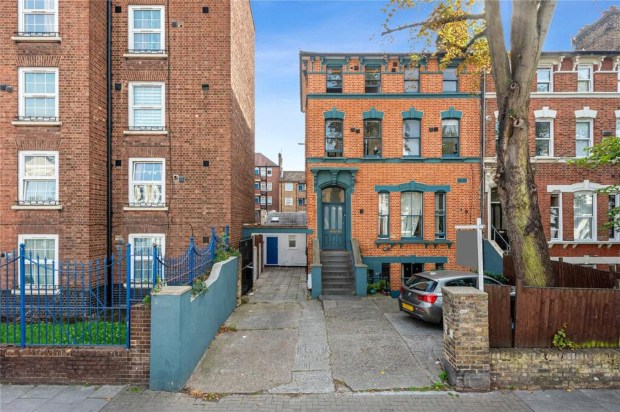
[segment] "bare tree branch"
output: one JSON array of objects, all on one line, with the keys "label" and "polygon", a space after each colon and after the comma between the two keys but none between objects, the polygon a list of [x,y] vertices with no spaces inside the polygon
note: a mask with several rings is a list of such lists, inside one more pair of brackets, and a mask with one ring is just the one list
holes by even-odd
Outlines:
[{"label": "bare tree branch", "polygon": [[463,52],[467,52],[472,45],[479,39],[483,37],[486,37],[486,29],[474,35],[470,40],[465,46],[461,48]]},{"label": "bare tree branch", "polygon": [[400,31],[411,28],[423,26],[429,26],[446,24],[460,21],[471,20],[480,20],[485,18],[484,12],[479,14],[466,14],[444,17],[446,18],[439,18],[398,26],[394,28],[387,28],[383,33],[382,31],[381,36],[395,32]]},{"label": "bare tree branch", "polygon": [[554,13],[557,4],[557,0],[544,0],[539,4],[537,23],[537,29],[540,41],[539,40],[539,45],[538,56],[539,58],[550,25],[550,21]]}]

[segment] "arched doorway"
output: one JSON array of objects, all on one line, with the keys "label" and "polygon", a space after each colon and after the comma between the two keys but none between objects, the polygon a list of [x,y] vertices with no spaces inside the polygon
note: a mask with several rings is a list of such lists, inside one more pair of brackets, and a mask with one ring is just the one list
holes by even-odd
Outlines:
[{"label": "arched doorway", "polygon": [[321,189],[322,219],[321,225],[322,233],[321,245],[323,250],[342,250],[346,249],[346,217],[345,190],[338,186],[329,186]]}]

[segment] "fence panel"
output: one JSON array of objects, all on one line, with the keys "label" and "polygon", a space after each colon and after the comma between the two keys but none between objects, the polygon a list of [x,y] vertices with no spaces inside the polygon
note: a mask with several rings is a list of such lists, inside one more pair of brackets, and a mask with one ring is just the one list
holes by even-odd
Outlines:
[{"label": "fence panel", "polygon": [[570,339],[577,343],[584,343],[592,341],[617,344],[620,337],[620,290],[608,289],[548,288],[521,287],[517,288],[515,339],[515,347],[529,348],[540,347],[552,347],[553,335],[566,324],[567,334]]},{"label": "fence panel", "polygon": [[0,344],[22,346],[87,346],[122,345],[129,347],[131,327],[130,311],[131,305],[142,301],[158,283],[173,285],[192,285],[196,278],[209,272],[215,260],[218,243],[225,243],[228,248],[228,228],[222,238],[217,237],[213,228],[210,244],[203,249],[196,246],[192,237],[186,253],[176,257],[165,257],[157,244],[136,243],[135,247],[129,244],[124,249],[119,246],[114,254],[107,258],[85,262],[56,261],[35,255],[22,244],[19,250],[0,255]]},{"label": "fence panel", "polygon": [[[610,289],[615,287],[616,280],[620,280],[620,272],[609,272],[567,263],[563,262],[551,261],[556,287],[575,288],[597,288]],[[506,254],[503,261],[504,275],[512,286],[516,285],[516,276],[512,256]]]},{"label": "fence panel", "polygon": [[511,309],[511,286],[489,285],[485,285],[484,289],[488,296],[489,330],[489,340],[490,346],[495,348],[512,347],[513,339]]},{"label": "fence panel", "polygon": [[252,289],[253,285],[253,243],[251,238],[250,238],[239,241],[239,249],[241,256],[242,277],[241,280],[242,295],[246,294]]}]

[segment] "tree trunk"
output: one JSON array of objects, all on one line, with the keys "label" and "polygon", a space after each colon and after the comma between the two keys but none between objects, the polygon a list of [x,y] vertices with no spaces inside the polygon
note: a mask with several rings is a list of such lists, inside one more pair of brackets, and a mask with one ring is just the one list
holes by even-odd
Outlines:
[{"label": "tree trunk", "polygon": [[511,45],[510,61],[505,47],[498,0],[486,0],[485,5],[486,19],[493,73],[493,77],[496,87],[499,116],[499,137],[496,180],[503,212],[506,217],[507,227],[517,280],[521,280],[531,286],[553,286],[554,281],[548,247],[543,228],[539,209],[537,192],[529,155],[529,111],[531,86],[534,79],[541,50],[555,5],[555,0],[521,0],[512,2]]}]

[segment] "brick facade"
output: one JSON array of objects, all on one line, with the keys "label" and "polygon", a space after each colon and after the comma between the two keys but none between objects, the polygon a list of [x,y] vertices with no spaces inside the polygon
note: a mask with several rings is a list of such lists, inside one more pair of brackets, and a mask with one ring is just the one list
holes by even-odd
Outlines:
[{"label": "brick facade", "polygon": [[[419,93],[404,93],[404,75],[406,55],[382,56],[372,55],[355,55],[333,56],[316,53],[302,53],[302,104],[306,119],[306,170],[308,226],[318,237],[321,233],[319,174],[331,172],[337,185],[351,172],[350,209],[351,232],[346,236],[358,240],[364,262],[376,275],[389,265],[390,284],[393,291],[399,290],[405,265],[417,264],[416,269],[431,270],[441,267],[455,268],[455,225],[474,224],[480,213],[480,116],[479,75],[464,71],[458,75],[458,93],[443,93],[443,75],[435,58],[428,58],[420,70]],[[401,235],[401,195],[407,190],[422,191],[422,234],[413,240]],[[421,112],[420,156],[403,156],[403,113]],[[343,157],[327,157],[325,138],[326,116],[335,111],[343,118]],[[459,117],[459,144],[457,157],[442,156],[442,113],[451,111]],[[370,116],[373,109],[381,118],[381,157],[364,156],[364,113]],[[379,62],[381,69],[381,93],[365,94],[364,63],[370,61]],[[380,239],[378,231],[379,191],[389,190],[389,236]],[[446,195],[446,234],[439,237],[435,221],[435,197],[438,192]],[[326,93],[326,66],[342,67],[342,93]],[[309,245],[308,262],[312,262],[312,245]]]},{"label": "brick facade", "polygon": [[615,6],[610,6],[597,21],[584,27],[580,31],[572,40],[572,44],[575,50],[609,51],[608,50],[620,51],[620,9]]},{"label": "brick facade", "polygon": [[44,382],[52,382],[56,384],[109,384],[113,385],[130,384],[148,385],[150,365],[150,337],[151,313],[150,306],[138,305],[131,308],[131,337],[129,350],[123,347],[37,347],[21,348],[4,346],[0,347],[0,382],[14,384],[40,384]]},{"label": "brick facade", "polygon": [[[254,164],[254,219],[255,223],[260,223],[265,219],[267,212],[274,211],[280,211],[280,183],[282,158],[280,153],[278,156],[278,163],[273,162],[261,153],[256,153]],[[269,201],[271,198],[271,204]]]},{"label": "brick facade", "polygon": [[[233,244],[240,239],[242,224],[253,222],[251,185],[254,147],[254,28],[249,1],[223,1],[212,4],[203,11],[204,4],[196,0],[180,2],[144,0],[139,5],[164,7],[163,30],[164,54],[132,55],[128,44],[129,0],[120,0],[114,3],[112,15],[112,105],[113,109],[112,150],[113,239],[128,241],[130,234],[165,234],[166,254],[177,255],[187,248],[188,236],[193,233],[200,247],[213,226],[221,233],[225,225],[230,225]],[[18,30],[17,2],[2,2],[0,10],[5,23],[0,30],[5,52],[0,67],[0,83],[14,87],[14,92],[0,91],[1,175],[8,177],[0,182],[0,251],[17,248],[19,234],[58,234],[60,260],[102,258],[106,252],[106,1],[67,0],[58,2],[59,41],[26,41],[12,38]],[[61,125],[12,125],[18,111],[18,71],[19,67],[56,67],[59,72],[59,113]],[[18,153],[22,150],[58,150],[58,179],[60,210],[33,206],[17,210],[13,207],[18,199]],[[129,208],[129,170],[131,158],[160,158],[165,160],[165,208]],[[129,85],[134,82],[160,82],[164,84],[165,130],[152,131],[129,131]]]},{"label": "brick facade", "polygon": [[279,203],[280,211],[285,212],[302,212],[306,211],[307,201],[306,179],[304,171],[283,171],[280,181],[280,196]]},{"label": "brick facade", "polygon": [[[566,163],[576,157],[576,129],[578,120],[591,122],[593,144],[599,143],[606,136],[613,136],[620,132],[620,92],[618,80],[620,57],[597,51],[596,53],[543,53],[540,67],[552,68],[550,92],[536,92],[536,84],[533,85],[529,120],[531,140],[530,145],[531,160],[535,173],[540,211],[552,258],[576,264],[594,264],[599,269],[606,270],[620,265],[620,236],[612,236],[608,229],[601,228],[602,223],[608,222],[609,194],[595,192],[596,188],[617,184],[620,180],[620,166],[609,166],[592,169],[582,168]],[[497,112],[495,95],[491,93],[486,98],[485,184],[484,215],[486,220],[492,224],[487,227],[499,226],[499,222],[492,215],[491,195],[495,184],[493,180],[495,172],[495,117]],[[591,193],[595,202],[596,235],[590,240],[576,240],[574,230],[574,204],[575,194],[584,191]],[[550,156],[536,156],[535,129],[537,115],[540,120],[550,121],[552,125]],[[552,196],[557,196],[561,203],[561,234],[559,239],[551,239],[551,208]],[[592,64],[592,92],[578,92],[578,76],[576,70],[579,64]],[[492,83],[487,75],[487,90],[493,90]]]}]

